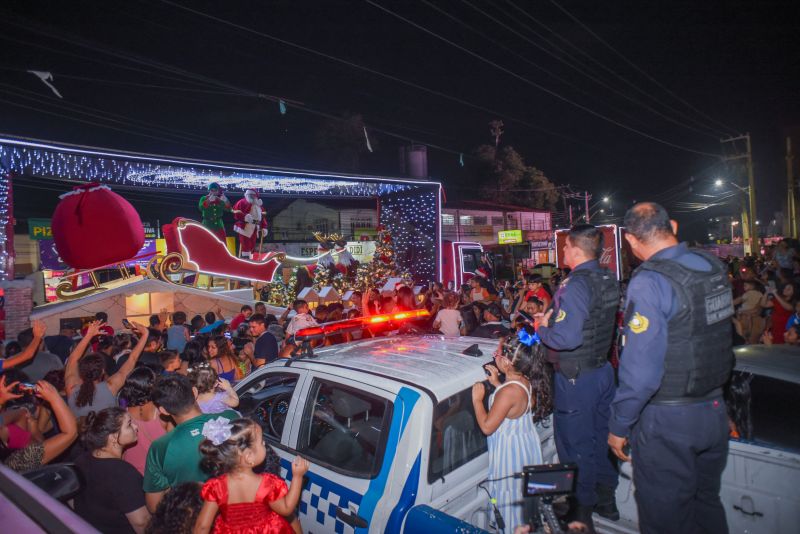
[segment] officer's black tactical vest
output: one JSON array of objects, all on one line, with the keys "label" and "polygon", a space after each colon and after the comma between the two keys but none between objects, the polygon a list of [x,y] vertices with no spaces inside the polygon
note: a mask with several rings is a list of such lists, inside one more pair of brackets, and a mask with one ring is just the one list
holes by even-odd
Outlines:
[{"label": "officer's black tactical vest", "polygon": [[[571,351],[550,351],[550,361],[555,363],[562,374],[568,378],[575,378],[583,368],[587,370],[600,367],[607,362],[608,353],[612,343],[616,322],[616,315],[619,305],[619,285],[613,274],[606,269],[595,270],[581,269],[572,272],[563,283],[568,284],[580,277],[585,278],[591,293],[588,315],[582,330],[583,345]],[[557,319],[557,314],[552,314],[549,326],[552,327]]]},{"label": "officer's black tactical vest", "polygon": [[726,270],[718,259],[702,251],[691,251],[707,260],[712,266],[710,273],[692,270],[672,260],[659,259],[646,261],[636,270],[647,270],[659,273],[669,281],[678,299],[677,314],[668,322],[668,337],[662,382],[654,398],[654,402],[704,397],[725,384],[729,377],[734,364],[732,345],[732,324],[730,320],[733,314],[732,293]]}]

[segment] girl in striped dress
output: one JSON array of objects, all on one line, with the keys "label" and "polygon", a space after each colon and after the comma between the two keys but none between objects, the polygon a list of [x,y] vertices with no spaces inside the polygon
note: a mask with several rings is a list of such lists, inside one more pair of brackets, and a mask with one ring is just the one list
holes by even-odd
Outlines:
[{"label": "girl in striped dress", "polygon": [[[545,350],[536,334],[525,326],[515,335],[510,335],[502,340],[494,356],[495,366],[488,365],[489,381],[498,389],[490,396],[488,414],[483,403],[486,388],[480,381],[473,386],[473,403],[478,425],[488,437],[489,467],[487,489],[495,500],[505,522],[506,532],[513,532],[514,528],[528,523],[524,516],[522,481],[513,477],[514,473],[521,473],[524,466],[542,464],[542,455],[540,441],[533,420],[541,418],[551,411],[551,375],[544,358]],[[498,370],[506,375],[505,382],[501,384],[498,377]]]}]

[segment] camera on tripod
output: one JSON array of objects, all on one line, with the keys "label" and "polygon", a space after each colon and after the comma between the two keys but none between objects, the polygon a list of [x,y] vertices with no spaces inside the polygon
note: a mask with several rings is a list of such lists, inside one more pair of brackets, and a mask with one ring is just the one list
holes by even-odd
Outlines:
[{"label": "camera on tripod", "polygon": [[527,502],[526,510],[528,511],[532,528],[531,532],[540,532],[543,525],[547,524],[552,534],[563,534],[565,530],[555,513],[552,504],[554,497],[565,495],[570,495],[574,493],[577,473],[577,464],[545,464],[543,465],[525,466],[522,473],[523,483],[523,493]]}]

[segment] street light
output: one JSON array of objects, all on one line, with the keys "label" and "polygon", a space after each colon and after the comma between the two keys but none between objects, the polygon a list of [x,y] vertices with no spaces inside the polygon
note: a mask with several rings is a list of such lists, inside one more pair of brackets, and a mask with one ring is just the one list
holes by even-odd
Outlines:
[{"label": "street light", "polygon": [[602,200],[603,200],[604,203],[608,203],[610,200],[610,198],[608,196],[604,196]]},{"label": "street light", "polygon": [[718,178],[714,181],[714,185],[717,187],[719,187],[723,185],[723,180]]}]

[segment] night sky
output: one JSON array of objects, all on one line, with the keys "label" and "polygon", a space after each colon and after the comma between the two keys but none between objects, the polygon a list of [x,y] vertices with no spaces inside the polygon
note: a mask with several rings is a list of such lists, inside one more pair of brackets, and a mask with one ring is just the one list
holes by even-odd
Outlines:
[{"label": "night sky", "polygon": [[[782,209],[785,187],[784,136],[800,131],[798,3],[789,1],[614,1],[432,0],[191,2],[144,0],[125,2],[6,2],[0,10],[0,132],[68,143],[197,158],[310,169],[324,167],[314,145],[315,134],[327,119],[348,112],[362,114],[377,150],[364,158],[361,172],[398,175],[398,147],[408,142],[382,132],[390,132],[429,146],[429,174],[445,183],[449,198],[475,198],[479,195],[470,179],[471,154],[477,145],[490,142],[487,122],[498,117],[506,123],[503,143],[512,146],[556,183],[613,197],[617,216],[634,200],[663,199],[692,234],[705,230],[696,221],[732,212],[732,205],[680,214],[676,202],[702,200],[689,192],[689,177],[694,176],[693,192],[712,193],[711,179],[729,173],[712,154],[720,154],[720,136],[749,132],[753,135],[760,219]],[[27,69],[53,72],[59,99]],[[34,206],[34,191],[18,187],[18,208]],[[287,101],[288,113],[281,116],[277,102],[253,95],[275,95]],[[273,38],[316,50],[340,61],[298,49]],[[641,133],[613,125],[599,114]],[[466,166],[459,166],[459,153],[464,153]],[[620,57],[590,31],[625,57]]]}]

